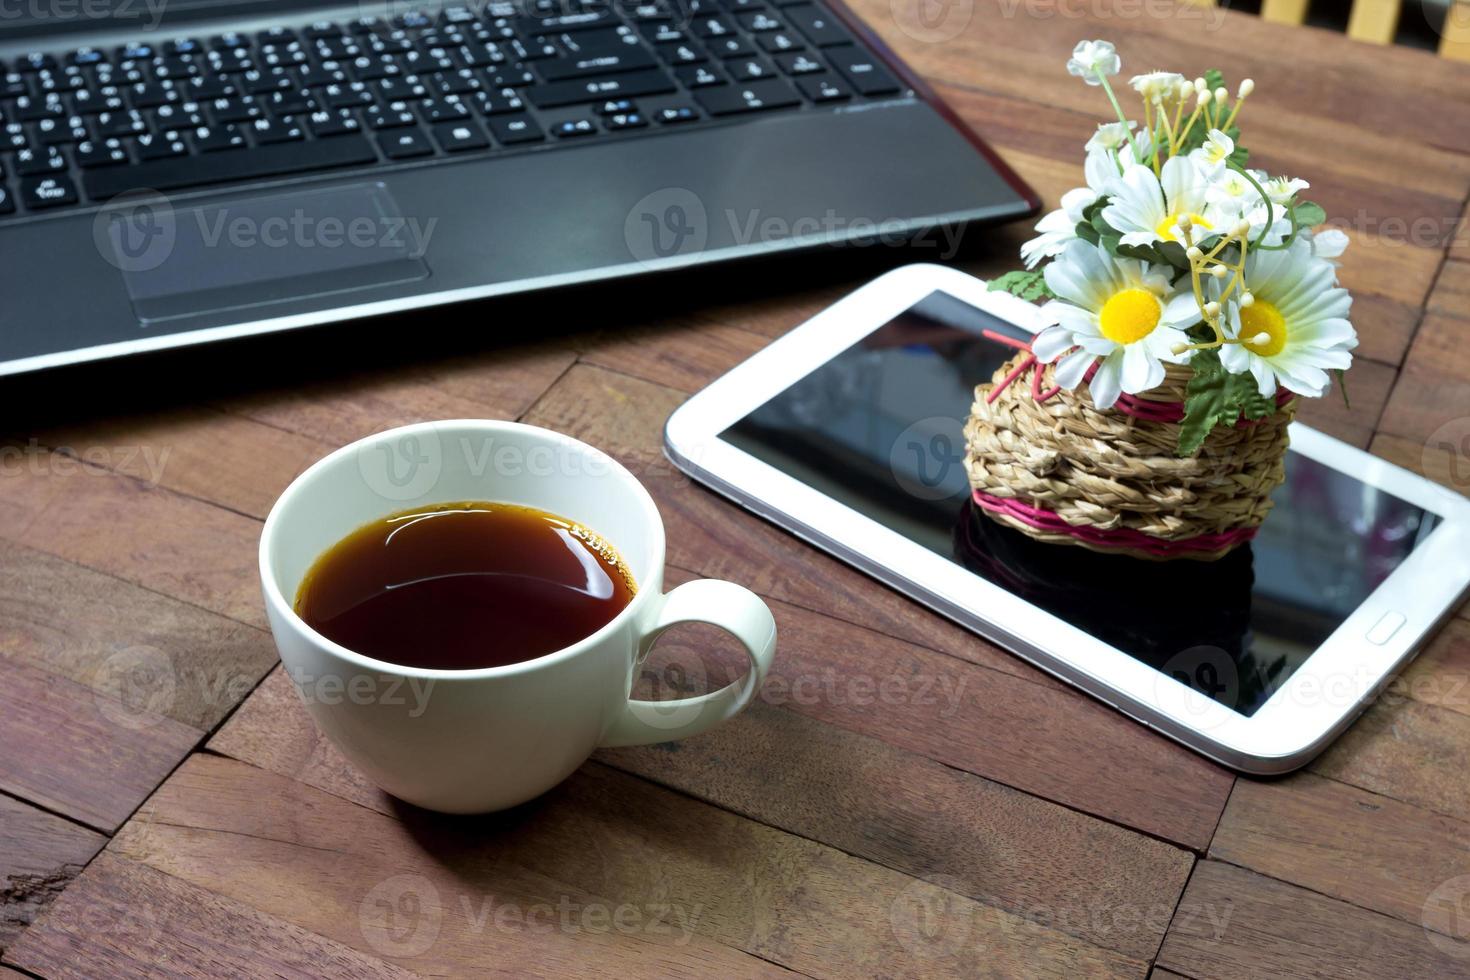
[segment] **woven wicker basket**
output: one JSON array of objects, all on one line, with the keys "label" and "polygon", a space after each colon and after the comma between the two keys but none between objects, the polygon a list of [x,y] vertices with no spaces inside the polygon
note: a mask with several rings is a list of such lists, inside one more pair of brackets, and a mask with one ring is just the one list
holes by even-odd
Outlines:
[{"label": "woven wicker basket", "polygon": [[1177,558],[1216,560],[1251,538],[1271,508],[1270,494],[1283,479],[1288,426],[1297,403],[1283,392],[1276,413],[1258,421],[1215,426],[1196,455],[1181,459],[1176,453],[1189,367],[1168,365],[1164,384],[1140,396],[1123,396],[1114,408],[1099,410],[1084,387],[1041,394],[1054,385],[1051,366],[1031,363],[1038,376],[1029,384],[1018,380],[1031,356],[1023,351],[1000,368],[989,383],[980,385],[965,431],[967,450],[965,462],[975,501],[990,517],[1038,540],[1159,560]]}]

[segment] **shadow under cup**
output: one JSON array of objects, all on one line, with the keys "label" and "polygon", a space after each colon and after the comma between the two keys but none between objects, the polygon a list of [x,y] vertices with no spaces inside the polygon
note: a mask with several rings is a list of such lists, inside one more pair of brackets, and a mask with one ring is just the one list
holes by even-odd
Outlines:
[{"label": "shadow under cup", "polygon": [[[267,613],[284,664],[315,723],[353,763],[383,789],[408,802],[446,812],[483,812],[521,803],[560,782],[588,757],[626,708],[642,637],[661,597],[665,545],[661,519],[649,494],[627,470],[604,453],[564,435],[517,423],[465,420],[418,424],[385,432],[340,449],[307,469],[278,500],[263,529],[260,558]],[[393,665],[349,651],[315,632],[293,612],[296,593],[306,572],[321,554],[357,528],[398,511],[439,503],[481,500],[531,506],[585,525],[616,546],[637,584],[637,595],[617,617],[587,638],[559,651],[508,666],[468,670],[436,670]]]}]

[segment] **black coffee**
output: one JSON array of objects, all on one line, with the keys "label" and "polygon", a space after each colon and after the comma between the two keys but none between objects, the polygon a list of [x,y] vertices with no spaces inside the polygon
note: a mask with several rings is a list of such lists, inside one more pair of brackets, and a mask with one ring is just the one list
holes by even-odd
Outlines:
[{"label": "black coffee", "polygon": [[469,669],[502,666],[537,658],[586,638],[617,616],[635,596],[636,584],[616,550],[596,534],[574,522],[532,508],[496,503],[469,502],[437,505],[398,513],[358,529],[322,554],[304,577],[296,599],[296,611],[314,630],[348,649],[381,660],[411,667]]}]

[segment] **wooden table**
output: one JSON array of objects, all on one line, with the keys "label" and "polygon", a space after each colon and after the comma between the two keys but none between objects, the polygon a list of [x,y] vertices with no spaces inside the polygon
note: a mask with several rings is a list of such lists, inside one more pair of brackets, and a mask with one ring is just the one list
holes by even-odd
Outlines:
[{"label": "wooden table", "polygon": [[[1234,777],[691,484],[660,457],[660,425],[684,398],[887,263],[932,257],[868,252],[810,267],[819,287],[759,282],[730,270],[693,287],[649,285],[466,310],[426,331],[406,319],[9,382],[0,468],[0,795],[0,977],[154,974],[1077,975],[1470,975],[1470,620],[1453,618],[1393,690],[1305,772],[1271,782]],[[603,752],[545,799],[505,816],[454,820],[407,809],[373,789],[318,737],[281,674],[265,625],[254,565],[260,523],[277,493],[307,464],[344,442],[404,421],[462,416],[522,419],[566,431],[612,451],[648,482],[670,527],[671,579],[718,575],[749,584],[772,603],[782,634],[777,664],[761,700],[728,727],[680,745]],[[959,0],[921,23],[910,0],[862,0],[859,11],[1052,202],[1080,177],[1080,147],[1105,105],[1061,69],[1078,38],[1112,37],[1131,70],[1214,63],[1259,81],[1245,121],[1258,164],[1312,180],[1312,196],[1348,225],[1354,241],[1343,270],[1363,343],[1351,379],[1352,411],[1330,397],[1302,411],[1308,422],[1465,492],[1470,475],[1470,248],[1458,228],[1470,184],[1470,67],[1209,9],[1121,1]],[[986,231],[965,266],[986,275],[1007,268],[1028,227]],[[690,632],[659,655],[684,658],[711,638]]]}]

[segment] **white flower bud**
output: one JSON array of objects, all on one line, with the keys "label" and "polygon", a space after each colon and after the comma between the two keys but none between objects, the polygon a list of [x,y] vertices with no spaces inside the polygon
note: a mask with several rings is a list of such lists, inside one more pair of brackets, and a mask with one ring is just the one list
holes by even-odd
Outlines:
[{"label": "white flower bud", "polygon": [[1262,331],[1250,339],[1249,343],[1258,346],[1262,346],[1268,343],[1272,339],[1269,333]]},{"label": "white flower bud", "polygon": [[1253,305],[1255,301],[1253,294],[1247,291],[1242,293],[1238,304],[1243,308],[1249,307]]},{"label": "white flower bud", "polygon": [[1197,261],[1203,256],[1202,250],[1196,246],[1191,246],[1186,250],[1186,254],[1189,259]]},{"label": "white flower bud", "polygon": [[1203,308],[1205,315],[1212,319],[1216,317],[1220,314],[1220,306],[1218,302],[1212,301],[1205,304]]},{"label": "white flower bud", "polygon": [[1194,88],[1196,92],[1201,93],[1208,91],[1208,86],[1206,80],[1202,77],[1197,77],[1193,83]]},{"label": "white flower bud", "polygon": [[1216,101],[1222,104],[1226,103],[1228,99],[1228,93],[1225,87],[1221,86],[1215,89],[1214,94],[1215,101]]},{"label": "white flower bud", "polygon": [[1248,235],[1251,229],[1249,221],[1241,220],[1232,230],[1231,234],[1235,237],[1244,237]]},{"label": "white flower bud", "polygon": [[1253,79],[1247,78],[1240,83],[1238,91],[1238,99],[1244,99],[1253,92],[1255,85]]},{"label": "white flower bud", "polygon": [[1217,265],[1210,268],[1210,274],[1217,279],[1222,279],[1227,275],[1229,270],[1224,265]]}]

